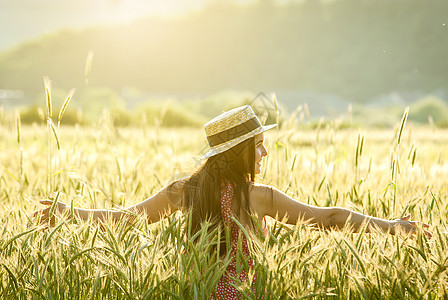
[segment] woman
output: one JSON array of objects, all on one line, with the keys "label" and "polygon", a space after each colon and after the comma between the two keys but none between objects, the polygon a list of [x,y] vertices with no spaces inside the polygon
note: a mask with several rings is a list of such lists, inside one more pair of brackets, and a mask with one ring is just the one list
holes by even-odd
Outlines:
[{"label": "woman", "polygon": [[[254,219],[264,225],[264,217],[269,216],[290,224],[295,224],[300,221],[325,229],[332,228],[341,229],[348,226],[355,231],[365,224],[367,231],[378,229],[394,234],[398,230],[412,234],[416,232],[416,222],[409,221],[409,216],[392,221],[368,216],[347,209],[336,207],[316,207],[299,202],[273,187],[255,183],[255,175],[261,173],[261,160],[268,154],[264,144],[264,132],[277,125],[263,126],[250,106],[246,105],[226,112],[206,123],[204,127],[210,149],[202,158],[207,160],[196,172],[187,178],[173,182],[151,197],[122,211],[111,211],[99,209],[84,209],[74,208],[74,214],[80,219],[105,219],[110,217],[115,220],[123,219],[132,220],[135,214],[146,214],[150,222],[156,222],[171,212],[178,210],[190,213],[189,229],[193,234],[199,230],[203,221],[211,221],[214,226],[227,229],[230,234],[230,244],[221,243],[220,249],[230,252],[231,261],[224,275],[215,289],[217,299],[237,299],[239,295],[232,278],[238,278],[242,282],[246,281],[248,269],[239,267],[237,260],[238,246],[246,260],[245,265],[251,267],[253,263],[250,254],[246,236],[242,234],[238,223],[253,232],[255,228]],[[41,221],[48,222],[50,207],[34,214],[41,215]],[[59,213],[70,209],[67,205],[59,202],[54,205]],[[52,200],[41,200],[41,204],[52,205]]]}]

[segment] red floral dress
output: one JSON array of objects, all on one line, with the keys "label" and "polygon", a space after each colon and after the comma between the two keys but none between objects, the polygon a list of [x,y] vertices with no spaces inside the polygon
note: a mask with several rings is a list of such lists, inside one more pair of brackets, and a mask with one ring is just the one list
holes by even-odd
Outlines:
[{"label": "red floral dress", "polygon": [[[241,231],[237,224],[232,219],[232,200],[234,192],[234,188],[232,184],[223,185],[221,192],[221,205],[222,215],[225,226],[228,226],[230,230],[231,256],[231,261],[226,271],[215,288],[216,295],[218,300],[240,299],[241,295],[238,291],[231,283],[235,284],[232,278],[238,278],[242,282],[248,281],[248,270],[244,269],[241,265],[237,267],[237,259],[238,239],[240,239],[242,253],[247,262],[249,267],[253,267],[254,263],[250,255],[249,249],[245,235]],[[239,275],[237,269],[237,268],[241,269]],[[255,284],[252,287],[255,292]],[[255,277],[253,282],[255,283]]]}]

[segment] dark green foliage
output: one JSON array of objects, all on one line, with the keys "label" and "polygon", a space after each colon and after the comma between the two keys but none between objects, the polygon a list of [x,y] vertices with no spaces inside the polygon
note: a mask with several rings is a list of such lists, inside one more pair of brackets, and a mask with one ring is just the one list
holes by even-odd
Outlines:
[{"label": "dark green foliage", "polygon": [[411,108],[411,113],[409,116],[410,120],[412,120],[423,123],[428,123],[429,117],[437,125],[442,125],[448,123],[448,103],[436,97],[432,96],[428,96],[417,101]]},{"label": "dark green foliage", "polygon": [[130,125],[131,123],[132,116],[130,115],[132,114],[127,111],[122,109],[114,109],[111,111],[111,115],[113,119],[113,123],[115,127],[124,127]]},{"label": "dark green foliage", "polygon": [[36,106],[31,106],[21,111],[20,114],[21,122],[25,124],[30,124],[35,123],[40,124],[44,124],[44,118],[43,113],[39,114],[39,108]]},{"label": "dark green foliage", "polygon": [[153,125],[165,127],[201,127],[207,120],[207,118],[191,110],[186,108],[183,104],[176,101],[171,102],[169,101],[165,101],[160,103],[154,102],[148,103],[143,107],[137,110],[146,118],[147,125],[153,126]]},{"label": "dark green foliage", "polygon": [[270,1],[260,1],[243,8],[229,4],[211,5],[201,12],[176,19],[143,19],[126,26],[87,29],[83,31],[63,31],[20,46],[0,55],[0,80],[3,88],[24,90],[27,96],[33,96],[42,90],[41,81],[43,75],[47,75],[63,88],[81,87],[84,83],[84,65],[89,50],[96,51],[89,82],[99,86],[107,86],[117,91],[132,86],[149,93],[169,93],[196,95],[227,89],[246,90],[281,90],[310,91],[338,96],[353,101],[364,100],[395,91],[417,91],[428,92],[446,88],[448,64],[448,27],[446,15],[448,2],[444,0],[342,0],[325,3],[313,0],[285,5],[278,5]]},{"label": "dark green foliage", "polygon": [[[46,121],[44,119],[43,111],[39,112],[39,107],[33,105],[20,111],[21,122],[24,124],[34,124],[32,123],[41,124],[45,124]],[[82,118],[82,115],[80,111],[76,109],[71,109],[69,108],[64,114],[62,121],[64,125],[73,125],[77,124],[81,125],[85,123]],[[56,125],[58,121],[58,116],[59,115],[55,114],[52,119]],[[59,108],[56,109],[59,111]]]}]

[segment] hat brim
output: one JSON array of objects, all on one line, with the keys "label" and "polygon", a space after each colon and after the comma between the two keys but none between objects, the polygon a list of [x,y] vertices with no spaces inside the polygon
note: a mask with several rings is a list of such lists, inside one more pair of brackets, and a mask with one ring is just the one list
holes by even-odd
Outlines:
[{"label": "hat brim", "polygon": [[263,126],[256,129],[246,134],[239,137],[213,147],[205,154],[199,159],[203,160],[206,159],[210,157],[221,153],[226,151],[239,144],[248,139],[277,126],[277,124],[270,124],[272,125]]}]

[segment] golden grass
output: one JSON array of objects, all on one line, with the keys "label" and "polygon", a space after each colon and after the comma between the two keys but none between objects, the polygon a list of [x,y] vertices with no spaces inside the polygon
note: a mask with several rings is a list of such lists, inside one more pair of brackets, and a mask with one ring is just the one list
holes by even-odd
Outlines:
[{"label": "golden grass", "polygon": [[[143,299],[208,299],[225,268],[226,261],[219,261],[207,250],[217,237],[202,231],[201,243],[193,245],[182,235],[183,216],[176,213],[159,223],[148,225],[142,217],[133,227],[106,222],[101,228],[89,222],[58,220],[55,227],[43,232],[34,225],[27,227],[28,215],[40,207],[37,201],[58,190],[61,201],[78,207],[101,208],[120,208],[134,204],[153,194],[172,179],[197,167],[197,157],[206,143],[202,131],[194,129],[136,128],[115,129],[106,119],[96,127],[61,127],[57,133],[60,150],[51,153],[52,173],[47,173],[47,140],[41,136],[48,128],[37,126],[21,126],[19,146],[14,122],[0,124],[0,206],[0,298]],[[300,201],[319,206],[340,206],[375,216],[392,219],[410,213],[413,219],[429,223],[434,236],[429,242],[422,234],[413,240],[403,236],[391,236],[381,233],[320,232],[300,225],[287,226],[273,220],[269,220],[270,234],[266,239],[257,240],[253,246],[257,286],[266,287],[253,292],[247,283],[240,287],[245,298],[253,299],[265,292],[266,299],[298,299],[302,298],[335,299],[383,298],[388,299],[447,298],[448,238],[446,224],[448,213],[448,131],[401,127],[399,136],[395,130],[371,130],[339,129],[329,126],[311,130],[291,125],[287,128],[265,133],[269,154],[264,160],[262,182],[277,187]],[[391,178],[391,160],[401,167]],[[46,186],[48,175],[54,181],[49,191]]]}]

